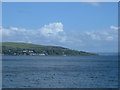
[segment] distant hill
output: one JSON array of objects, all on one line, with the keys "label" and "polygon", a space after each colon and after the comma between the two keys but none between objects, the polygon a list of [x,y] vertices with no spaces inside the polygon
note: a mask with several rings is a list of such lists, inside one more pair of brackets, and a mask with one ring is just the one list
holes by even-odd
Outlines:
[{"label": "distant hill", "polygon": [[33,44],[23,43],[9,42],[2,42],[2,55],[12,55],[16,56],[20,55],[24,55],[39,56],[73,56],[88,55],[99,55],[97,54],[91,53],[80,51],[72,50],[67,48],[55,46],[49,46],[39,45]]}]

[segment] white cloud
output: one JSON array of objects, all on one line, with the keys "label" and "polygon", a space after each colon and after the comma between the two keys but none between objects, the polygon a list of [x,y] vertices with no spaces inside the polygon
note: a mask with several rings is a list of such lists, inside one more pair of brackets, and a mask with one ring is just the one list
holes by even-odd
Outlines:
[{"label": "white cloud", "polygon": [[10,27],[11,30],[16,30],[16,31],[20,29],[16,27]]},{"label": "white cloud", "polygon": [[59,41],[62,43],[66,41],[67,39],[67,37],[66,36],[62,36],[62,38],[61,36]]},{"label": "white cloud", "polygon": [[120,27],[112,26],[110,26],[110,29],[117,30],[119,30],[120,28]]},{"label": "white cloud", "polygon": [[40,31],[44,36],[52,36],[57,35],[61,32],[63,32],[63,24],[60,22],[56,22],[58,23],[51,23],[48,25],[43,25],[45,26],[41,28]]},{"label": "white cloud", "polygon": [[108,30],[104,31],[93,31],[85,32],[85,34],[89,36],[92,40],[94,40],[101,41],[99,40],[104,41],[106,40],[107,41],[111,41],[115,39],[117,39],[117,32]]},{"label": "white cloud", "polygon": [[91,40],[101,40],[100,36],[96,34],[93,32],[87,32],[85,33],[93,39]]},{"label": "white cloud", "polygon": [[5,28],[2,29],[2,33],[3,41],[16,42],[21,42],[32,43],[46,45],[55,45],[62,46],[74,49],[88,51],[93,51],[98,50],[96,51],[100,51],[102,50],[98,48],[100,48],[104,49],[101,51],[108,51],[113,50],[113,51],[117,49],[116,44],[117,46],[118,31],[116,30],[110,30],[112,29],[106,30],[99,30],[89,31],[89,29],[86,33],[86,31],[83,32],[75,30],[71,31],[65,31],[63,28],[63,24],[60,22],[54,22],[56,23],[51,23],[47,25],[45,25],[39,29],[35,30],[30,30],[22,28],[15,27]]},{"label": "white cloud", "polygon": [[5,29],[7,28],[3,28],[2,32],[2,36],[4,41],[16,41],[14,42],[19,41],[23,41],[28,43],[29,41],[29,43],[32,42],[37,42],[41,41],[46,43],[47,42],[51,42],[49,41],[54,42],[61,42],[61,43],[65,42],[67,37],[65,36],[65,32],[63,30],[63,24],[61,22],[57,22],[55,23],[51,23],[47,25],[45,25],[39,29],[37,30],[29,30],[22,28],[12,27]]}]

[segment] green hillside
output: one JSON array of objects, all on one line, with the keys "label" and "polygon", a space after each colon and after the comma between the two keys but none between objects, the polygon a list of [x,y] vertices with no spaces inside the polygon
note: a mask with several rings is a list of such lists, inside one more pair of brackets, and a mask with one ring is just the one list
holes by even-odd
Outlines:
[{"label": "green hillside", "polygon": [[88,55],[96,55],[98,54],[89,53],[81,51],[72,50],[67,48],[55,46],[50,46],[38,45],[34,44],[22,43],[8,42],[2,42],[2,55],[16,55],[14,56],[21,55],[27,55],[42,56],[73,56]]}]

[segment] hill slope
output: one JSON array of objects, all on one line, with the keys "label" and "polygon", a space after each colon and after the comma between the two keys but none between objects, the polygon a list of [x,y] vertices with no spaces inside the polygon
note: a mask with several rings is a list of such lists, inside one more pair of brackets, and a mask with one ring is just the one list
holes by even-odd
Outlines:
[{"label": "hill slope", "polygon": [[8,42],[2,42],[2,55],[36,55],[43,56],[41,55],[48,56],[72,56],[87,55],[96,55],[98,54],[89,53],[81,51],[72,50],[67,48],[55,46],[50,46],[38,45],[34,44],[22,43]]}]

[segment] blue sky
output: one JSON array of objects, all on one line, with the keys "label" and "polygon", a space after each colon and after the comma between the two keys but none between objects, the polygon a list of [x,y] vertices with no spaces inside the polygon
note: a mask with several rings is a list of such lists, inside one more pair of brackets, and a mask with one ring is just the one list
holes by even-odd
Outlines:
[{"label": "blue sky", "polygon": [[99,2],[83,3],[78,2],[74,3],[73,2],[55,3],[51,2],[47,3],[37,2],[38,3],[28,2],[24,2],[12,3],[9,2],[5,3],[5,1],[2,5],[3,9],[3,20],[2,18],[3,26],[3,41],[21,42],[25,42],[38,44],[49,45],[54,45],[67,47],[73,49],[86,51],[93,52],[116,52],[117,50],[117,32],[118,26],[117,28],[118,20],[118,10],[117,2],[100,3]]},{"label": "blue sky", "polygon": [[[100,2],[101,6],[97,6],[91,5],[88,3],[54,3],[50,2],[52,3],[3,3],[3,26],[5,27],[9,27],[14,26],[27,28],[31,29],[35,29],[39,28],[44,25],[48,23],[55,22],[62,22],[64,25],[64,29],[67,30],[86,30],[95,29],[106,28],[110,25],[117,25],[117,3],[101,3]],[[23,21],[24,19],[24,23]]]}]

